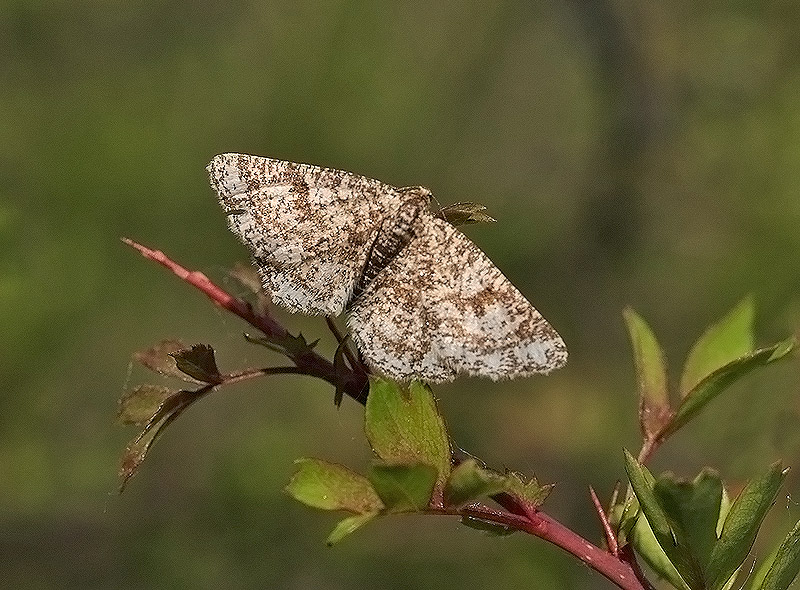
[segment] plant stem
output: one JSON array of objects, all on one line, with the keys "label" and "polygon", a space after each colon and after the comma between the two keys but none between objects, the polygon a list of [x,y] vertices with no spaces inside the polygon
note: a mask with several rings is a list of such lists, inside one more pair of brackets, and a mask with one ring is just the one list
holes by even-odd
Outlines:
[{"label": "plant stem", "polygon": [[[181,279],[201,291],[217,305],[238,316],[262,332],[271,340],[277,342],[290,337],[289,331],[273,317],[265,313],[256,313],[249,303],[231,295],[208,279],[202,272],[189,270],[171,259],[160,250],[153,250],[127,238],[122,238],[123,242],[137,250],[146,258],[160,264],[168,269]],[[354,370],[337,370],[331,362],[313,351],[308,351],[291,359],[299,369],[298,373],[319,378],[335,386],[358,402],[363,404],[365,400],[364,392],[368,381],[364,374]]]},{"label": "plant stem", "polygon": [[474,504],[463,508],[454,513],[513,527],[543,539],[565,550],[624,590],[643,590],[647,588],[638,578],[634,569],[631,565],[615,557],[610,553],[596,546],[551,517],[540,511],[535,511],[525,516],[501,510],[496,510],[483,505]]},{"label": "plant stem", "polygon": [[616,535],[611,525],[604,509],[593,487],[591,485],[589,488],[592,501],[594,505],[604,531],[609,551],[613,556],[617,557],[619,552],[619,547]]},{"label": "plant stem", "polygon": [[[493,509],[481,504],[470,505],[457,511],[437,509],[430,512],[438,514],[453,514],[472,517],[512,527],[543,539],[565,550],[624,590],[646,590],[651,587],[633,564],[591,543],[556,520],[540,511],[534,506],[529,506],[506,494],[493,496],[506,510]],[[167,256],[162,251],[152,250],[124,237],[123,242],[140,252],[143,256],[164,266],[180,278],[201,291],[217,305],[238,316],[276,342],[292,337],[286,328],[267,313],[256,313],[248,302],[234,297],[215,284],[200,271],[190,271]],[[310,350],[298,356],[290,357],[296,366],[253,369],[226,375],[223,384],[228,384],[267,374],[301,374],[320,378],[335,386],[359,403],[365,404],[366,375],[356,370],[337,371],[332,362]],[[624,556],[624,547],[619,551]]]}]

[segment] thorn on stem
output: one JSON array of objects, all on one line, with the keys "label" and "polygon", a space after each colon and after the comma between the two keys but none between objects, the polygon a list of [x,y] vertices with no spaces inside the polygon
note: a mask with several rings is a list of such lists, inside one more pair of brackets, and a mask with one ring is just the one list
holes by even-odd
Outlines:
[{"label": "thorn on stem", "polygon": [[617,539],[613,529],[609,521],[606,513],[593,487],[589,486],[590,495],[603,528],[609,552],[615,557],[618,557],[619,553],[619,547]]}]

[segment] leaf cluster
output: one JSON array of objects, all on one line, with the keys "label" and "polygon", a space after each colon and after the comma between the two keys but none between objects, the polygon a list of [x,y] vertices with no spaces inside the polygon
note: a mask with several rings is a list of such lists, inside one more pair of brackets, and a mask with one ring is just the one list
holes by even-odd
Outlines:
[{"label": "leaf cluster", "polygon": [[[748,556],[764,517],[774,501],[788,470],[776,462],[764,476],[751,480],[731,504],[719,474],[706,468],[692,481],[682,480],[667,472],[655,478],[643,464],[663,442],[694,418],[731,385],[753,371],[785,357],[796,346],[793,338],[762,348],[755,348],[753,332],[754,308],[752,298],[747,297],[705,331],[692,347],[683,368],[678,389],[678,404],[673,404],[669,389],[665,356],[652,331],[643,319],[629,308],[624,315],[632,345],[639,389],[639,414],[643,445],[638,459],[625,450],[625,465],[632,491],[622,502],[612,507],[620,537],[630,539],[637,552],[658,574],[680,590],[721,590],[733,587],[743,563]],[[748,585],[751,590],[787,588],[800,568],[794,528],[774,555],[762,564],[762,575],[753,577]]]},{"label": "leaf cluster", "polygon": [[188,347],[176,340],[164,340],[152,348],[135,353],[134,358],[147,368],[163,376],[177,378],[196,387],[179,389],[147,384],[138,386],[123,394],[119,401],[117,418],[121,423],[143,426],[143,431],[127,445],[122,457],[119,472],[121,492],[143,463],[152,445],[168,426],[193,404],[222,382],[224,378],[217,367],[213,349],[209,345],[198,344]]},{"label": "leaf cluster", "polygon": [[[680,590],[725,590],[733,587],[754,542],[762,521],[773,504],[788,471],[777,461],[767,473],[748,482],[731,504],[719,474],[707,468],[692,481],[680,480],[667,473],[656,478],[627,451],[625,455],[626,469],[635,497],[628,512],[632,526],[632,541],[638,552],[654,570]],[[763,561],[759,574],[752,578],[748,586],[750,590],[777,590],[787,588],[800,569],[798,554],[798,525],[784,540],[775,553]]]},{"label": "leaf cluster", "polygon": [[639,392],[639,418],[644,444],[640,459],[646,459],[665,440],[694,418],[713,400],[733,384],[751,372],[783,358],[796,346],[793,337],[763,348],[755,348],[753,331],[754,305],[752,297],[746,297],[722,318],[708,328],[692,346],[683,368],[677,395],[670,395],[665,355],[654,334],[643,318],[630,308],[626,309],[623,315],[632,345]]},{"label": "leaf cluster", "polygon": [[[645,465],[658,448],[690,421],[698,418],[712,401],[749,374],[788,356],[796,344],[792,338],[764,347],[756,347],[753,333],[754,303],[748,296],[696,339],[673,388],[662,348],[646,321],[630,308],[623,313],[632,346],[637,379],[642,445],[637,457],[625,451],[624,462],[630,485],[626,494],[615,490],[606,511],[592,489],[592,498],[602,524],[606,547],[592,545],[540,510],[553,488],[514,471],[494,471],[472,456],[456,455],[431,389],[424,383],[401,384],[370,376],[330,318],[325,321],[339,344],[331,362],[319,356],[302,334],[292,335],[269,314],[269,303],[252,271],[241,267],[233,275],[257,298],[253,304],[231,296],[199,273],[191,273],[161,253],[127,241],[149,258],[160,263],[262,332],[262,336],[245,335],[247,340],[284,355],[294,366],[253,369],[225,374],[217,367],[213,348],[204,344],[189,346],[171,339],[134,355],[137,361],[160,376],[180,379],[184,386],[140,385],[121,396],[118,417],[122,423],[140,425],[143,431],[125,448],[120,469],[121,489],[136,472],[158,436],[191,405],[216,388],[252,377],[284,373],[299,373],[324,379],[335,387],[334,402],[338,407],[345,394],[365,405],[365,435],[375,456],[363,474],[323,459],[297,459],[297,469],[285,489],[290,496],[315,509],[348,512],[326,539],[330,546],[377,518],[406,512],[460,516],[463,525],[500,535],[522,530],[557,544],[623,588],[640,590],[651,586],[637,565],[637,556],[678,590],[725,590],[734,587],[764,519],[788,472],[777,462],[766,473],[749,481],[732,501],[718,472],[707,468],[690,481],[668,473],[654,476]],[[746,580],[747,590],[784,590],[800,572],[800,522]],[[439,216],[455,224],[490,220],[480,205],[464,203],[441,209]],[[486,498],[500,505],[498,509],[484,503]]]},{"label": "leaf cluster", "polygon": [[[516,473],[498,473],[471,459],[454,466],[449,436],[430,389],[427,385],[417,382],[404,386],[381,378],[372,378],[365,411],[365,434],[376,457],[364,476],[343,466],[318,459],[302,459],[297,461],[298,468],[285,490],[297,500],[312,507],[328,510],[340,510],[353,513],[338,524],[326,541],[332,545],[365,524],[380,516],[412,512],[437,513],[459,515],[464,507],[480,498],[503,493],[508,494],[533,510],[544,501],[551,488]],[[474,525],[474,518],[464,513],[465,524]],[[491,527],[496,532],[506,532],[505,527]]]}]

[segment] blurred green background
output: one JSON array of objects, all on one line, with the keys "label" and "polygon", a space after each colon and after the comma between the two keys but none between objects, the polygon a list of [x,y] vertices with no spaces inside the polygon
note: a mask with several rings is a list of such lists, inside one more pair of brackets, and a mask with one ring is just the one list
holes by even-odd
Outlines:
[{"label": "blurred green background", "polygon": [[[281,362],[262,348],[242,343],[243,322],[214,308],[202,295],[119,243],[123,234],[158,249],[236,290],[225,271],[248,254],[228,231],[203,169],[216,152],[239,151],[348,169],[398,185],[426,184],[443,204],[467,199],[484,203],[500,223],[465,229],[564,336],[572,354],[569,366],[551,377],[496,383],[465,379],[436,389],[452,433],[462,446],[494,466],[518,469],[559,484],[545,509],[593,541],[600,537],[586,489],[591,483],[605,499],[622,472],[621,447],[639,448],[634,377],[620,311],[630,303],[652,323],[676,371],[700,330],[751,291],[758,301],[758,340],[766,345],[800,327],[800,4],[793,2],[570,1],[566,2],[324,2],[27,0],[0,2],[0,525],[0,574],[8,587],[41,588],[607,588],[608,583],[552,546],[522,535],[497,540],[459,526],[455,520],[411,517],[382,520],[331,550],[322,543],[337,517],[308,510],[281,492],[298,456],[318,456],[362,468],[370,457],[361,430],[362,409],[348,399],[337,412],[329,386],[291,375],[226,388],[191,409],[167,431],[123,496],[115,495],[117,458],[135,431],[113,424],[117,398],[125,388],[155,379],[130,363],[131,353],[171,336],[214,345],[223,371]],[[652,466],[692,477],[705,464],[716,466],[734,487],[778,458],[797,465],[800,451],[797,359],[751,376],[659,451]],[[321,351],[334,349],[321,320],[279,314],[291,328],[322,339]],[[781,536],[800,516],[792,500],[776,508],[767,525]]]}]

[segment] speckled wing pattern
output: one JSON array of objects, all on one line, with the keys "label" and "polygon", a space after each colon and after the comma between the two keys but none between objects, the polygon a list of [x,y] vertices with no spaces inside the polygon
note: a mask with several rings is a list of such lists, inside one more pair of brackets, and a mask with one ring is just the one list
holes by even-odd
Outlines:
[{"label": "speckled wing pattern", "polygon": [[[336,315],[347,309],[349,330],[366,364],[377,372],[397,380],[450,381],[461,373],[499,380],[549,372],[564,365],[568,354],[560,336],[475,244],[454,227],[426,210],[416,210],[420,191],[398,188],[347,172],[239,154],[225,154],[214,158],[207,169],[233,230],[250,249],[266,289],[277,303],[303,313]],[[383,239],[397,239],[399,233],[405,238],[392,256],[377,257]],[[388,261],[374,269],[375,259]],[[363,275],[371,260],[373,272]],[[371,278],[366,284],[359,283],[364,276]]]},{"label": "speckled wing pattern", "polygon": [[352,305],[349,320],[351,332],[367,363],[394,379],[419,379],[432,382],[450,381],[460,374],[488,377],[495,380],[547,373],[563,365],[567,357],[566,347],[557,333],[477,246],[450,224],[427,213],[418,219],[414,238],[398,257],[393,260]]},{"label": "speckled wing pattern", "polygon": [[348,302],[366,262],[370,246],[385,217],[397,210],[403,200],[397,190],[378,181],[342,171],[242,154],[223,154],[215,157],[207,167],[211,183],[229,220],[230,228],[250,250],[266,290],[275,302],[295,311],[313,315],[340,315]]}]

